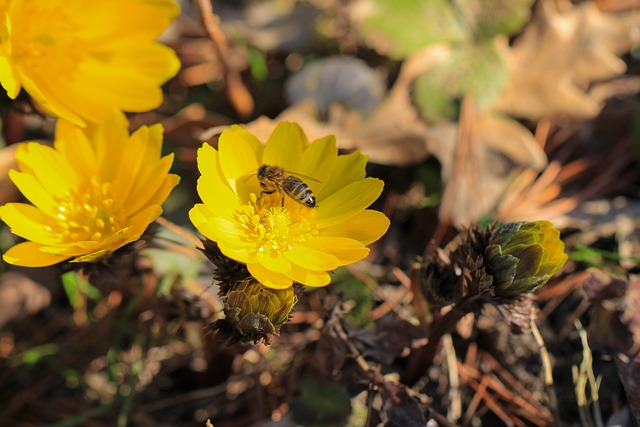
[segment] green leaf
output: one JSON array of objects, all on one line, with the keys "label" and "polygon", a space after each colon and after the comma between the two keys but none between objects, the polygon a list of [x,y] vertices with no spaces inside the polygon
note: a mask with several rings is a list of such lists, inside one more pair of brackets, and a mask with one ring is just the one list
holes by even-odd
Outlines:
[{"label": "green leaf", "polygon": [[22,362],[29,365],[34,365],[47,356],[51,356],[57,354],[59,351],[59,347],[57,344],[50,343],[31,348],[25,351],[22,355]]},{"label": "green leaf", "polygon": [[362,36],[379,52],[387,54],[394,59],[402,59],[414,52],[432,43],[447,42],[459,42],[465,38],[466,32],[450,2],[446,0],[369,0],[367,14],[363,20],[361,27]]},{"label": "green leaf", "polygon": [[521,29],[530,19],[533,0],[458,0],[456,4],[459,14],[463,17],[465,22],[471,27],[476,40],[488,40],[498,35],[510,36],[518,33]]},{"label": "green leaf", "polygon": [[414,89],[414,100],[423,116],[432,121],[436,121],[440,119],[452,119],[457,112],[456,107],[456,100],[466,95],[473,95],[477,105],[482,108],[490,105],[493,101],[504,89],[508,81],[509,73],[503,60],[493,43],[459,45],[447,59],[430,69],[416,80]]},{"label": "green leaf", "polygon": [[462,93],[469,93],[474,95],[477,104],[481,107],[487,106],[503,91],[507,84],[509,75],[503,60],[493,43],[485,43],[478,45],[469,45],[458,51],[458,55],[455,59],[457,63],[457,68],[460,78],[459,82]]},{"label": "green leaf", "polygon": [[351,412],[351,401],[344,385],[325,381],[320,383],[313,379],[302,379],[299,383],[301,395],[299,399],[293,402],[292,407],[292,412],[294,420],[299,423],[308,427],[328,427],[344,424]]},{"label": "green leaf", "polygon": [[[372,324],[369,315],[374,305],[375,294],[368,286],[349,272],[346,268],[342,267],[336,271],[333,281],[333,286],[334,292],[340,292],[343,296],[343,301],[348,305],[353,307],[344,315],[349,324],[360,329]],[[347,303],[352,302],[352,304]]]},{"label": "green leaf", "polygon": [[64,289],[70,303],[76,309],[82,301],[82,296],[85,295],[89,298],[95,301],[102,297],[100,290],[73,271],[62,274],[61,278]]},{"label": "green leaf", "polygon": [[436,122],[440,120],[454,120],[459,111],[454,96],[457,91],[455,84],[448,76],[441,74],[439,68],[428,72],[417,78],[414,84],[413,99],[423,117],[427,118],[430,122]]},{"label": "green leaf", "polygon": [[268,68],[267,64],[266,55],[262,52],[250,46],[246,46],[247,50],[249,65],[251,72],[252,76],[258,81],[262,82],[266,80],[268,76]]}]

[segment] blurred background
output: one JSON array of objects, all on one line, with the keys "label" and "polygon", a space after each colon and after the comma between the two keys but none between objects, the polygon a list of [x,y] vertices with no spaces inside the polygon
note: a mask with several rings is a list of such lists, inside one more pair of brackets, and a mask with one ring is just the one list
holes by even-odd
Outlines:
[{"label": "blurred background", "polygon": [[[181,1],[182,14],[160,39],[177,52],[183,67],[165,86],[165,103],[153,112],[129,115],[132,128],[159,122],[165,129],[164,151],[176,153],[173,171],[183,178],[164,205],[163,221],[157,228],[158,248],[148,248],[133,267],[142,279],[142,291],[114,275],[115,288],[100,288],[57,266],[34,270],[0,265],[0,426],[205,426],[208,420],[217,427],[317,426],[532,425],[633,425],[634,397],[618,377],[640,375],[639,286],[619,286],[611,295],[582,286],[589,279],[604,287],[605,278],[593,278],[590,267],[623,277],[637,273],[639,256],[640,42],[640,3],[636,0],[248,0],[201,2]],[[335,271],[330,287],[300,291],[296,308],[272,344],[224,344],[206,326],[222,315],[211,263],[193,246],[196,235],[186,213],[198,201],[196,151],[205,141],[216,147],[218,134],[231,124],[241,124],[264,142],[279,120],[297,121],[311,140],[333,133],[343,153],[358,150],[369,156],[368,174],[385,180],[384,193],[373,207],[391,218],[391,227],[365,261]],[[430,318],[435,312],[420,294],[416,261],[434,254],[472,224],[549,219],[562,233],[569,259],[562,271],[536,295],[540,336],[513,333],[494,308],[467,317],[445,335],[434,361],[424,356]],[[27,140],[51,141],[55,124],[19,102],[1,110],[4,147],[0,153],[0,204],[21,199],[6,173],[15,166],[15,143]],[[0,249],[5,250],[17,241],[2,224]],[[631,363],[621,366],[620,353]]]}]

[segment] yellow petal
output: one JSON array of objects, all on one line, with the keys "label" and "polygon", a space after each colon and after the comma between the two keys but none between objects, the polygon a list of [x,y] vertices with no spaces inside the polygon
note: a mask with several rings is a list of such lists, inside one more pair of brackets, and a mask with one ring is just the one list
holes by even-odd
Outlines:
[{"label": "yellow petal", "polygon": [[161,215],[163,211],[161,205],[149,205],[132,216],[130,216],[128,222],[128,226],[132,231],[135,237],[130,240],[131,241],[137,240],[151,223]]},{"label": "yellow petal", "polygon": [[[251,245],[241,241],[235,233],[237,230],[232,222],[226,222],[224,225],[230,228],[230,232],[223,228],[216,228],[216,225],[208,222],[214,216],[204,204],[196,204],[189,212],[190,220],[201,233],[210,240],[216,241],[222,253],[226,256],[239,262],[244,263],[257,262],[257,261],[251,250]],[[211,236],[212,236],[221,240],[214,240]],[[224,234],[224,238],[220,237]]]},{"label": "yellow petal", "polygon": [[236,223],[225,219],[213,217],[207,218],[205,222],[198,222],[203,215],[202,205],[196,205],[190,212],[190,218],[198,230],[206,237],[216,242],[225,243],[235,246],[242,246],[251,247],[247,243],[242,240],[243,231],[239,229]]},{"label": "yellow petal", "polygon": [[[16,98],[19,92],[21,87],[20,82],[16,79],[16,75],[11,67],[9,62],[6,57],[0,56],[0,82],[3,88],[7,91],[7,95],[12,99]],[[0,17],[2,20],[3,18],[1,15]]]},{"label": "yellow petal", "polygon": [[267,269],[259,263],[247,264],[248,271],[255,279],[267,287],[275,289],[286,289],[293,285],[292,279],[283,274],[272,271]]},{"label": "yellow petal", "polygon": [[[173,161],[173,152],[169,158],[162,159],[159,163],[163,129],[159,126],[152,127],[142,126],[130,136],[125,135],[117,143],[113,142],[113,151],[128,154],[120,156],[116,163],[111,164],[111,168],[116,174],[112,177],[106,178],[113,183],[113,188],[118,192],[113,196],[122,200],[130,199],[141,205],[145,204],[150,195],[153,194],[166,176]],[[126,149],[121,145],[127,145]],[[138,207],[132,209],[136,211]],[[144,189],[140,190],[143,185]]]},{"label": "yellow petal", "polygon": [[[116,109],[109,109],[102,122],[97,125],[92,125],[88,126],[86,132],[88,137],[92,143],[96,157],[101,179],[112,182],[117,178],[119,166],[122,160],[122,153],[131,150],[138,151],[141,147],[129,145],[130,139],[128,130],[129,122],[123,113]],[[140,154],[134,154],[136,158]]]},{"label": "yellow petal", "polygon": [[209,177],[219,176],[223,176],[222,170],[219,166],[218,157],[218,151],[206,142],[197,150],[197,163],[198,169],[201,175]]},{"label": "yellow petal", "polygon": [[239,183],[244,183],[251,174],[256,174],[259,166],[258,160],[263,149],[262,145],[257,138],[241,127],[236,125],[222,132],[219,139],[218,152],[220,165],[230,187],[238,194],[237,188]]},{"label": "yellow petal", "polygon": [[51,147],[37,143],[29,142],[31,143],[20,144],[16,153],[16,158],[22,169],[22,164],[29,169],[45,190],[51,194],[63,194],[76,187],[79,182],[78,177],[65,159],[55,150]]},{"label": "yellow petal", "polygon": [[340,264],[338,258],[325,251],[318,250],[318,247],[314,248],[306,245],[306,241],[304,245],[296,245],[291,250],[284,253],[285,257],[293,263],[304,269],[307,269],[315,271],[326,271],[336,269]]},{"label": "yellow petal", "polygon": [[209,144],[204,144],[198,151],[198,165],[201,175],[197,183],[197,192],[204,204],[207,205],[213,216],[216,216],[229,219],[234,212],[240,208],[240,202],[238,197],[228,185],[221,173],[218,161],[218,154]]},{"label": "yellow petal", "polygon": [[295,169],[300,169],[303,151],[309,146],[308,140],[302,129],[297,123],[287,122],[281,122],[275,128],[269,138],[264,149],[263,164],[281,167],[291,172],[302,173]]},{"label": "yellow petal", "polygon": [[31,205],[19,203],[8,203],[0,207],[0,217],[4,223],[8,225],[13,233],[28,240],[46,244],[56,244],[59,238],[51,233],[46,226],[55,226],[55,220],[42,212],[41,210]]},{"label": "yellow petal", "polygon": [[[117,51],[104,66],[122,74],[125,70],[129,70],[129,77],[126,81],[131,81],[131,85],[130,89],[137,90],[136,84],[141,87],[151,84],[157,88],[162,84],[177,74],[180,67],[180,62],[172,49],[166,46],[157,43],[140,45],[128,49]],[[140,111],[139,108],[143,108],[143,104],[131,97],[128,96],[120,101],[123,103],[112,103],[127,111]],[[136,76],[138,81],[133,81],[132,76]],[[124,43],[131,43],[131,40],[124,40]],[[113,76],[120,79],[125,76]],[[97,70],[103,73],[104,70]],[[97,63],[98,66],[103,64]]]},{"label": "yellow petal", "polygon": [[[308,241],[304,243],[304,245],[318,252],[329,254],[338,260],[338,266],[354,263],[363,259],[369,254],[369,249],[365,247],[362,243],[352,239],[343,237],[331,237],[315,236]],[[325,270],[331,270],[337,268],[336,266]]]},{"label": "yellow petal", "polygon": [[33,175],[27,173],[23,173],[10,169],[9,174],[10,179],[27,199],[41,210],[51,215],[55,215],[59,205],[52,196]]},{"label": "yellow petal", "polygon": [[64,119],[60,119],[56,124],[54,148],[59,151],[61,156],[67,159],[70,166],[77,172],[79,176],[91,176],[97,173],[99,167],[97,159],[91,142],[81,128]]},{"label": "yellow petal", "polygon": [[92,105],[85,105],[86,109],[78,110],[75,103],[68,101],[71,94],[67,92],[69,89],[69,85],[57,82],[50,82],[45,72],[44,76],[36,74],[28,76],[22,76],[24,88],[34,100],[39,108],[48,113],[55,116],[65,119],[78,126],[82,127],[86,126],[85,114]]},{"label": "yellow petal", "polygon": [[[112,101],[121,92],[117,90],[112,93],[102,85],[108,82],[102,82],[99,75],[88,74],[83,71],[76,70],[73,79],[56,79],[52,81],[46,76],[34,77],[41,92],[42,99],[38,98],[38,100],[48,112],[61,117],[83,127],[88,123],[104,123],[113,108],[119,105],[106,102],[105,97]],[[148,88],[152,91],[154,102],[159,102],[160,96],[152,86]],[[25,88],[30,94],[33,89],[25,84]],[[82,62],[83,68],[89,68]],[[112,77],[102,76],[108,79]]]},{"label": "yellow petal", "polygon": [[334,165],[331,175],[324,181],[322,186],[316,195],[319,200],[323,200],[350,183],[363,179],[366,174],[365,168],[368,157],[358,152],[338,156]]},{"label": "yellow petal", "polygon": [[284,273],[288,272],[291,268],[291,263],[278,251],[271,251],[268,253],[259,250],[256,254],[256,258],[259,264],[260,264],[268,270],[278,273]]},{"label": "yellow petal", "polygon": [[[94,123],[104,122],[114,106],[127,111],[144,111],[158,107],[162,101],[162,93],[160,87],[151,79],[146,79],[139,76],[126,76],[126,70],[112,67],[110,63],[105,63],[94,58],[86,57],[84,61],[80,63],[73,80],[58,83],[60,90],[64,90],[67,96],[64,100],[64,105],[73,110],[81,112],[81,116]],[[59,93],[58,89],[49,89],[54,93]],[[95,82],[100,82],[99,86]]]},{"label": "yellow petal", "polygon": [[256,263],[257,261],[256,257],[251,255],[253,254],[245,247],[239,246],[241,247],[235,246],[227,242],[218,242],[218,246],[221,252],[226,256],[238,262],[246,264],[251,263]]},{"label": "yellow petal", "polygon": [[94,262],[98,260],[106,255],[110,253],[107,249],[102,249],[85,255],[79,256],[74,258],[69,261],[71,263],[75,263]]},{"label": "yellow petal", "polygon": [[171,192],[178,184],[181,180],[180,176],[172,174],[168,174],[162,182],[158,188],[155,193],[153,193],[147,202],[149,204],[157,204],[159,205],[164,203]]},{"label": "yellow petal", "polygon": [[338,223],[320,230],[318,235],[322,236],[345,237],[359,241],[366,246],[378,240],[388,229],[390,222],[388,218],[381,212],[368,209],[345,221]]},{"label": "yellow petal", "polygon": [[295,265],[293,265],[291,270],[287,274],[292,280],[299,283],[307,286],[316,287],[322,287],[327,285],[331,282],[331,278],[329,274],[325,272],[311,271]]},{"label": "yellow petal", "polygon": [[302,155],[302,160],[298,172],[303,175],[312,178],[308,180],[303,177],[303,179],[313,192],[317,195],[322,187],[323,183],[328,181],[330,176],[333,174],[333,170],[338,154],[335,137],[331,135],[326,137],[316,140],[306,149]]},{"label": "yellow petal", "polygon": [[[178,4],[173,0],[153,0],[152,2],[135,0],[111,0],[107,2],[101,2],[81,3],[82,7],[77,10],[73,17],[80,23],[89,22],[93,25],[80,25],[78,30],[81,37],[86,40],[91,40],[94,44],[104,50],[111,50],[120,51],[129,48],[126,43],[131,44],[131,38],[138,42],[155,40],[172,20],[180,11]],[[145,19],[141,20],[142,15]]]},{"label": "yellow petal", "polygon": [[211,211],[203,204],[199,203],[194,205],[192,209],[188,213],[190,220],[197,229],[200,230],[200,226],[203,225],[209,221],[209,219],[215,217]]},{"label": "yellow petal", "polygon": [[78,241],[70,243],[62,244],[51,246],[53,245],[42,246],[39,250],[45,253],[64,257],[68,258],[86,255],[94,252],[97,250],[102,250],[101,242],[91,241]]},{"label": "yellow petal", "polygon": [[380,180],[375,178],[366,178],[347,185],[331,195],[318,206],[316,219],[319,228],[328,227],[349,219],[353,217],[364,210],[378,198],[382,191],[384,183]]},{"label": "yellow petal", "polygon": [[[128,206],[125,206],[128,212],[136,212],[143,207],[153,202],[160,204],[164,202],[170,191],[180,181],[177,176],[168,174],[173,161],[173,153],[158,160],[147,162],[153,167],[146,167],[136,179],[130,193],[126,199]],[[165,196],[161,200],[160,196]]]},{"label": "yellow petal", "polygon": [[50,254],[41,251],[42,244],[31,242],[24,242],[10,248],[7,252],[3,254],[3,260],[8,263],[18,266],[29,267],[43,267],[53,265],[68,259],[68,257]]}]

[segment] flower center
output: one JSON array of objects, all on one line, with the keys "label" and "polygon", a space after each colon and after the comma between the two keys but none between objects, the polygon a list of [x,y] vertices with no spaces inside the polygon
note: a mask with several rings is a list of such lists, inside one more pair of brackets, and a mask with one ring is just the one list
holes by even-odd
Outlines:
[{"label": "flower center", "polygon": [[63,7],[51,5],[46,2],[25,1],[21,14],[12,21],[12,33],[11,37],[14,60],[31,73],[43,73],[52,74],[62,77],[67,77],[72,75],[81,60],[86,56],[87,44],[76,36],[80,29],[78,24],[65,12]]},{"label": "flower center", "polygon": [[317,234],[317,225],[314,220],[315,214],[315,209],[304,206],[295,201],[285,197],[283,203],[283,198],[277,192],[273,194],[263,194],[258,200],[254,194],[250,194],[251,202],[236,212],[236,219],[245,233],[244,238],[248,241],[254,243],[254,252],[286,252],[294,246],[303,242]]},{"label": "flower center", "polygon": [[115,207],[114,201],[111,189],[111,183],[102,183],[94,176],[89,181],[84,183],[77,189],[57,198],[58,206],[56,213],[57,225],[56,229],[50,228],[51,232],[57,234],[63,242],[101,241],[112,236],[117,233],[123,233],[126,222],[126,215],[124,209]]}]

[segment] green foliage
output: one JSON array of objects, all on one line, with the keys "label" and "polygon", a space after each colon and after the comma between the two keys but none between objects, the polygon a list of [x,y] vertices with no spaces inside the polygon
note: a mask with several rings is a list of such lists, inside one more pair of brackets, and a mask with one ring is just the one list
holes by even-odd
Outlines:
[{"label": "green foliage", "polygon": [[453,2],[445,0],[371,0],[361,30],[364,37],[377,49],[395,59],[402,59],[423,48],[435,43],[468,44],[482,43],[499,35],[510,36],[518,33],[529,20],[533,0],[515,0],[507,2],[500,0],[461,0]]},{"label": "green foliage", "polygon": [[627,260],[640,264],[640,257],[624,257],[615,252],[595,248],[579,244],[575,244],[573,250],[569,255],[572,260],[584,263],[591,267],[601,269],[605,266],[611,266],[611,264],[617,265],[621,261]]},{"label": "green foliage", "polygon": [[531,8],[533,4],[533,0],[512,0],[508,1],[500,0],[463,0],[455,2],[458,6],[458,12],[466,18],[465,20],[475,36],[480,39],[488,39],[500,35],[511,36],[517,34],[524,25],[530,20]]},{"label": "green foliage", "polygon": [[83,296],[85,295],[90,299],[95,301],[101,298],[102,295],[98,288],[95,287],[79,275],[73,270],[62,275],[61,278],[64,289],[70,304],[75,308],[82,304]]},{"label": "green foliage", "polygon": [[442,199],[442,175],[440,163],[431,157],[424,163],[415,167],[413,173],[416,179],[424,185],[426,195],[421,203],[422,207],[430,207],[438,205]]},{"label": "green foliage", "polygon": [[444,119],[453,120],[457,117],[456,99],[471,94],[479,107],[488,106],[505,88],[509,75],[502,57],[496,48],[495,38],[499,36],[510,36],[516,34],[530,18],[532,0],[519,0],[507,2],[496,0],[460,0],[453,3],[445,0],[412,0],[408,1],[380,0],[371,0],[371,7],[362,27],[363,36],[377,49],[395,59],[402,59],[423,48],[436,43],[448,43],[451,50],[449,57],[431,68],[415,81],[414,100],[425,118],[432,121]]},{"label": "green foliage", "polygon": [[351,401],[343,385],[331,383],[320,383],[314,380],[308,379],[302,379],[300,383],[301,398],[295,403],[293,414],[297,422],[309,427],[327,427],[339,425],[343,425],[351,412]]},{"label": "green foliage", "polygon": [[345,314],[345,318],[349,324],[357,328],[362,328],[373,325],[368,315],[373,308],[375,295],[373,291],[364,283],[353,275],[345,268],[339,268],[334,276],[334,291],[342,294],[342,298],[345,304],[350,310]]},{"label": "green foliage", "polygon": [[248,56],[249,66],[252,77],[258,81],[262,82],[267,79],[268,75],[268,69],[265,54],[259,50],[249,45],[246,46]]},{"label": "green foliage", "polygon": [[388,0],[372,0],[370,13],[365,20],[361,29],[364,36],[374,44],[378,50],[382,50],[394,59],[402,59],[414,52],[430,44],[442,42],[458,42],[463,40],[465,32],[453,7],[448,0],[406,0],[402,1]]},{"label": "green foliage", "polygon": [[29,365],[34,365],[41,361],[43,358],[54,355],[58,354],[60,349],[58,345],[53,343],[48,343],[46,344],[40,345],[29,349],[22,353],[20,357],[20,362]]},{"label": "green foliage", "polygon": [[505,87],[508,79],[508,72],[502,58],[496,49],[495,45],[489,42],[478,44],[464,44],[453,50],[449,57],[430,69],[416,80],[414,88],[414,100],[419,108],[422,115],[432,122],[443,119],[454,120],[458,112],[456,104],[457,99],[465,95],[472,95],[478,106],[482,107],[490,104],[502,91]]}]

